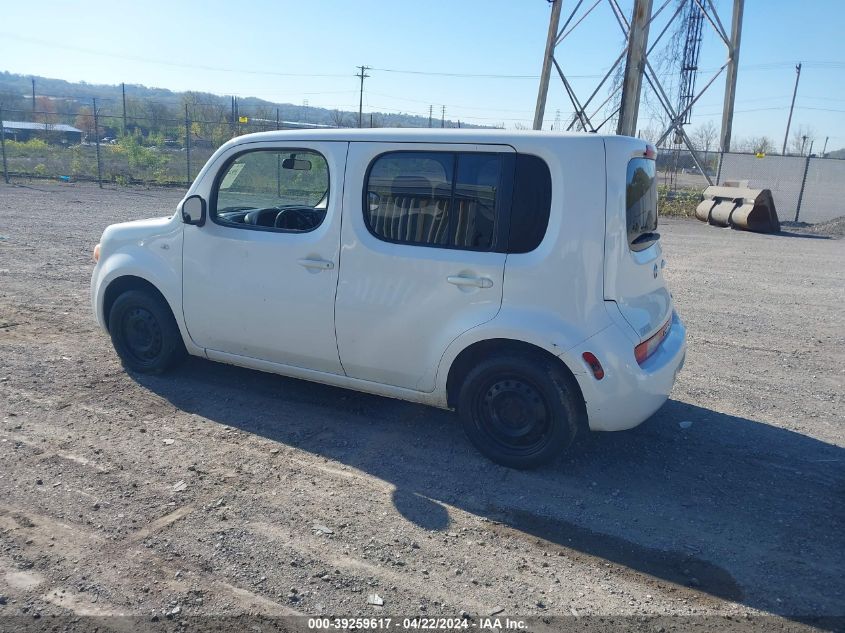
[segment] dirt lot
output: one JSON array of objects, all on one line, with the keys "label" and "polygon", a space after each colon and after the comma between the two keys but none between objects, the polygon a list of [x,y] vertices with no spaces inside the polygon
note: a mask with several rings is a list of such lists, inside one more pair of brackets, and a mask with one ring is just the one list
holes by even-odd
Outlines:
[{"label": "dirt lot", "polygon": [[[128,614],[172,624],[202,614],[449,615],[540,616],[533,628],[558,631],[563,621],[548,616],[630,616],[630,627],[660,631],[647,616],[715,616],[710,622],[837,628],[845,615],[845,241],[800,234],[765,236],[712,228],[688,219],[662,222],[670,281],[689,334],[688,359],[670,400],[652,419],[632,432],[588,436],[554,466],[530,473],[513,471],[489,463],[469,447],[453,415],[423,407],[193,359],[166,377],[132,376],[123,371],[106,335],[97,329],[89,307],[90,251],[108,223],[171,213],[181,190],[98,190],[95,186],[38,184],[0,188],[0,616],[45,623],[51,614]],[[385,607],[367,605],[369,594],[379,594]]]}]

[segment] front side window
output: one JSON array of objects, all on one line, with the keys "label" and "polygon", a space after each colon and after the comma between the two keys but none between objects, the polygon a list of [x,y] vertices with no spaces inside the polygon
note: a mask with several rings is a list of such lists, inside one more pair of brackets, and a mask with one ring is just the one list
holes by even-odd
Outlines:
[{"label": "front side window", "polygon": [[415,152],[395,152],[379,156],[370,167],[365,188],[365,218],[371,233],[386,241],[474,250],[490,250],[494,247],[498,197],[502,168],[502,155],[490,153]]},{"label": "front side window", "polygon": [[657,192],[655,172],[655,161],[647,158],[635,158],[628,162],[626,193],[627,232],[630,249],[636,251],[643,250],[655,242],[660,236],[656,233],[657,223]]},{"label": "front side window", "polygon": [[223,169],[216,182],[211,215],[216,223],[227,226],[286,232],[306,232],[317,228],[325,218],[329,192],[329,173],[325,158],[319,153],[312,150],[255,150],[238,155]]}]

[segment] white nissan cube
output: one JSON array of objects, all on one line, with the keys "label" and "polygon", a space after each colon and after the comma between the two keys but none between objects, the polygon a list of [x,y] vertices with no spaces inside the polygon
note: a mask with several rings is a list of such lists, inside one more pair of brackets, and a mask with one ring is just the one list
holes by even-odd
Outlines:
[{"label": "white nissan cube", "polygon": [[531,468],[556,458],[581,430],[614,431],[638,426],[665,402],[685,358],[685,331],[663,278],[664,261],[657,226],[655,150],[644,141],[629,137],[492,130],[331,129],[270,132],[237,137],[220,148],[208,161],[172,217],[109,225],[97,246],[91,287],[93,309],[127,370],[160,374],[188,355],[459,411],[468,438],[489,459],[514,468]]}]

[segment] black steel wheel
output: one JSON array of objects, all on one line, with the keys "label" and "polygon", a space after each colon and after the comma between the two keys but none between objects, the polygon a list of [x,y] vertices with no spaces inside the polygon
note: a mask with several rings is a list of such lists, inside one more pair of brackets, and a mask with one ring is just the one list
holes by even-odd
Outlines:
[{"label": "black steel wheel", "polygon": [[472,443],[486,456],[493,461],[512,468],[533,468],[553,460],[565,450],[575,437],[583,411],[583,403],[579,401],[580,393],[571,376],[553,360],[527,355],[509,355],[485,359],[467,375],[460,392],[458,406],[464,429]]},{"label": "black steel wheel", "polygon": [[161,373],[182,359],[187,354],[177,325],[168,305],[161,296],[150,291],[140,290],[131,290],[120,295],[115,301],[108,316],[109,330],[113,344],[124,365],[129,369],[143,373]]}]

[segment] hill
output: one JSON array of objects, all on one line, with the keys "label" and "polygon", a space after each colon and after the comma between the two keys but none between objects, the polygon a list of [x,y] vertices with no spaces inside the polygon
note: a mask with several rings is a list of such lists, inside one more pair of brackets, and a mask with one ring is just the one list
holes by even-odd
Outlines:
[{"label": "hill", "polygon": [[[357,112],[303,106],[299,104],[271,102],[255,97],[238,98],[202,92],[180,92],[134,84],[125,84],[127,127],[139,128],[145,133],[173,134],[165,128],[184,124],[186,104],[191,119],[200,123],[233,125],[242,117],[261,124],[265,128],[274,127],[276,120],[296,124],[350,127],[357,123]],[[92,100],[96,97],[102,126],[110,130],[121,130],[123,122],[123,92],[120,85],[100,85],[35,76],[35,115],[32,106],[32,77],[0,71],[0,105],[4,112],[4,119],[27,121],[50,116],[52,122],[83,126],[79,117],[91,117]],[[428,117],[403,113],[372,112],[373,125],[377,127],[428,127]],[[446,127],[481,127],[447,120]],[[368,111],[364,117],[364,125],[369,126],[370,116]]]}]

